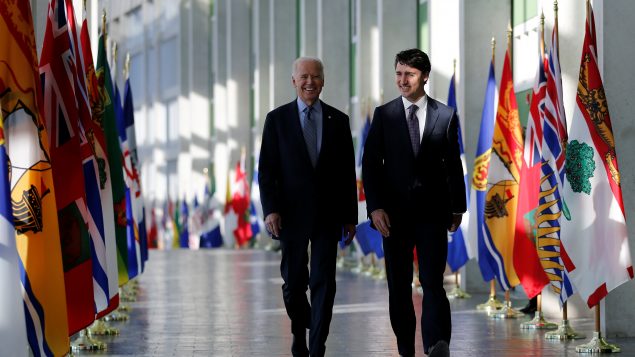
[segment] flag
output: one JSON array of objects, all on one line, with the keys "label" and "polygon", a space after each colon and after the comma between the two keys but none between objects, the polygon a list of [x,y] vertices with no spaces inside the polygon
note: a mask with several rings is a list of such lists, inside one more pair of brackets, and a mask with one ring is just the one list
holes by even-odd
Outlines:
[{"label": "flag", "polygon": [[144,268],[144,264],[147,259],[147,238],[145,212],[145,206],[141,188],[140,169],[137,151],[134,112],[133,96],[130,84],[130,78],[125,81],[123,114],[126,136],[128,147],[128,157],[124,152],[124,162],[129,162],[129,166],[130,172],[125,170],[125,174],[130,182],[130,191],[133,221],[137,230],[136,238],[137,254],[141,271],[142,272]]},{"label": "flag", "polygon": [[[13,224],[13,215],[10,197],[10,181],[8,169],[7,152],[5,146],[5,139],[2,112],[0,111],[0,229],[0,291],[3,291],[0,295],[0,344],[3,348],[3,353],[13,356],[28,356],[27,349],[26,327],[24,317],[24,311],[21,294],[18,253],[16,248],[15,231]],[[0,31],[0,38],[4,38]]]},{"label": "flag", "polygon": [[88,228],[90,222],[85,219],[87,209],[86,205],[85,184],[82,160],[80,153],[80,134],[77,102],[75,96],[75,81],[77,68],[73,56],[73,48],[65,4],[66,0],[50,0],[48,10],[48,15],[40,63],[40,80],[42,84],[43,102],[43,113],[48,134],[54,182],[63,259],[67,306],[69,335],[74,334],[94,322],[95,308],[92,268],[91,243]]},{"label": "flag", "polygon": [[633,269],[630,255],[617,156],[608,105],[597,63],[597,47],[594,18],[592,8],[588,5],[587,16],[575,105],[566,150],[566,179],[563,183],[563,197],[566,204],[565,217],[562,221],[562,257],[571,280],[589,307],[596,305],[612,290],[633,278]]},{"label": "flag", "polygon": [[238,246],[244,246],[249,241],[253,234],[251,227],[249,209],[250,202],[249,195],[249,187],[246,173],[244,168],[245,166],[245,159],[243,154],[240,161],[237,165],[236,170],[235,183],[232,187],[231,207],[237,218],[237,226],[233,232]]},{"label": "flag", "polygon": [[114,89],[107,58],[104,35],[99,36],[96,75],[98,88],[101,98],[101,106],[96,113],[103,128],[108,160],[109,176],[111,183],[113,208],[114,212],[115,231],[117,254],[118,280],[120,287],[129,280],[128,268],[129,260],[128,256],[126,195],[123,171],[122,154],[117,132],[114,99]]},{"label": "flag", "polygon": [[[457,271],[466,264],[470,257],[469,256],[465,239],[469,222],[469,212],[466,212],[463,217],[462,223],[457,231],[448,234],[448,247],[447,262],[453,272]],[[458,123],[458,135],[460,154],[463,167],[464,179],[466,190],[466,201],[469,208],[469,192],[468,179],[465,158],[463,136],[460,121]],[[455,85],[455,75],[453,74],[450,81],[450,85],[448,95],[448,106],[454,109],[458,116],[458,107],[456,102]]]},{"label": "flag", "polygon": [[157,226],[155,209],[153,206],[151,209],[151,213],[150,228],[148,232],[148,241],[147,245],[149,249],[150,248],[154,249],[158,248],[158,230]]},{"label": "flag", "polygon": [[250,206],[250,221],[251,225],[252,233],[254,237],[262,231],[264,227],[264,221],[262,207],[260,200],[260,194],[258,178],[258,159],[256,156],[255,163],[255,167],[254,172],[252,178],[252,182],[250,194],[251,203]]},{"label": "flag", "polygon": [[543,206],[539,206],[540,178],[542,163],[541,155],[542,139],[542,122],[544,118],[544,113],[547,81],[545,73],[545,63],[543,53],[539,51],[538,67],[530,104],[530,108],[527,122],[524,146],[523,165],[520,182],[513,256],[514,267],[525,292],[530,299],[540,293],[549,280],[539,259],[536,241],[538,232],[543,232],[544,228],[539,226],[542,221],[538,216]]},{"label": "flag", "polygon": [[[364,125],[361,129],[359,136],[359,144],[357,150],[358,154],[356,172],[357,180],[358,202],[365,202],[365,194],[363,186],[362,173],[362,161],[364,148],[367,137],[370,130],[371,121],[370,114],[367,114],[364,123]],[[362,211],[359,212],[366,212],[366,206],[357,208]]]},{"label": "flag", "polygon": [[117,84],[113,80],[114,92],[114,105],[115,119],[119,140],[119,144],[121,148],[123,169],[123,175],[125,187],[126,227],[126,236],[128,264],[127,269],[129,279],[132,279],[138,275],[140,271],[140,258],[137,223],[134,219],[132,198],[134,189],[134,184],[132,180],[132,170],[126,130],[125,131],[124,114],[121,102],[120,92]]},{"label": "flag", "polygon": [[109,278],[107,271],[106,240],[100,190],[99,166],[95,149],[91,144],[87,135],[86,124],[92,120],[86,82],[86,77],[83,54],[81,48],[73,5],[71,1],[66,1],[66,5],[68,26],[76,69],[74,79],[74,87],[79,119],[80,154],[84,179],[86,202],[86,210],[81,213],[87,223],[91,239],[90,243],[92,263],[94,302],[96,311],[100,312],[107,309],[110,303],[109,284]]},{"label": "flag", "polygon": [[[104,316],[114,310],[119,305],[118,282],[118,270],[115,221],[109,163],[107,152],[105,134],[101,124],[104,114],[105,101],[99,88],[94,66],[88,27],[87,28],[86,12],[84,8],[80,40],[80,48],[77,52],[81,62],[81,66],[77,73],[84,73],[85,86],[91,113],[90,117],[80,116],[80,121],[85,133],[87,141],[94,156],[93,165],[94,175],[98,178],[99,188],[99,200],[103,217],[101,227],[94,227],[103,233],[106,261],[105,265],[108,282],[108,305],[105,309],[101,309],[97,306],[97,318]],[[94,205],[98,198],[87,198],[89,206]],[[89,175],[86,165],[84,165],[85,175]],[[96,211],[97,207],[92,209]]]},{"label": "flag", "polygon": [[484,213],[485,222],[484,229],[485,237],[492,256],[496,258],[495,263],[491,267],[502,289],[506,291],[520,283],[513,265],[513,255],[514,239],[520,177],[522,171],[523,141],[512,77],[509,50],[505,56],[501,81],[496,119],[492,141],[492,152],[488,174]]},{"label": "flag", "polygon": [[179,220],[179,244],[180,248],[189,248],[189,225],[188,227],[189,211],[188,207],[185,197],[181,204],[179,217],[175,219]]},{"label": "flag", "polygon": [[[19,257],[18,262],[28,343],[34,356],[51,355],[60,356],[69,352],[68,324],[61,248],[54,186],[49,151],[48,135],[38,107],[41,101],[41,95],[32,15],[29,1],[6,0],[0,2],[0,106],[4,120],[5,149],[10,166],[9,177],[15,234],[8,237],[14,237]],[[11,329],[17,333],[19,320],[12,320]],[[3,353],[11,353],[4,349],[7,345],[3,344]],[[8,292],[3,291],[3,296],[8,296]]]},{"label": "flag", "polygon": [[469,251],[473,252],[477,258],[482,276],[485,282],[492,280],[495,276],[492,268],[495,264],[497,257],[494,253],[491,242],[485,234],[484,217],[485,197],[486,193],[488,172],[490,160],[493,134],[496,114],[497,90],[493,59],[489,67],[489,72],[481,119],[480,129],[478,143],[472,176],[472,193],[473,197],[470,201],[469,212],[471,212],[469,225],[469,240],[470,247]]},{"label": "flag", "polygon": [[200,238],[200,248],[214,248],[221,247],[223,243],[223,240],[221,232],[220,225],[216,225],[215,227],[208,231],[202,234]]},{"label": "flag", "polygon": [[546,70],[547,81],[544,116],[542,123],[542,161],[540,195],[540,205],[542,209],[538,216],[538,233],[539,249],[538,253],[544,270],[550,280],[552,290],[559,295],[561,304],[576,292],[566,272],[562,257],[561,240],[561,224],[563,209],[565,205],[562,199],[562,182],[565,171],[565,146],[567,139],[567,126],[562,97],[562,81],[558,53],[558,29],[557,20],[552,33],[552,38]]}]

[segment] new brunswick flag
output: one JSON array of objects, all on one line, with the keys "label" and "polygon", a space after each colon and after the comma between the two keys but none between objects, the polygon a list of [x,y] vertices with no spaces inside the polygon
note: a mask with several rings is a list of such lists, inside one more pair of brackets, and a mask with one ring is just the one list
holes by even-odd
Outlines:
[{"label": "new brunswick flag", "polygon": [[568,210],[564,211],[565,218],[561,220],[562,229],[561,240],[563,247],[562,258],[573,284],[589,307],[596,305],[612,290],[633,278],[633,270],[629,247],[615,141],[607,101],[597,63],[597,47],[593,11],[589,6],[587,17],[576,98],[566,151],[566,172],[563,184],[563,196]]},{"label": "new brunswick flag", "polygon": [[523,163],[523,141],[516,99],[513,85],[509,51],[507,51],[504,61],[503,71],[501,79],[498,106],[492,144],[492,152],[488,174],[486,199],[484,211],[485,219],[485,233],[489,241],[493,243],[494,259],[495,264],[491,267],[503,290],[508,290],[520,283],[513,264],[513,256],[516,214],[520,179]]},{"label": "new brunswick flag", "polygon": [[38,108],[40,97],[40,88],[37,72],[37,59],[31,9],[28,1],[18,0],[5,0],[0,2],[0,105],[4,119],[5,143],[10,164],[9,178],[18,253],[28,342],[34,356],[60,356],[69,352],[69,345],[65,288],[55,195],[49,150],[48,136]]}]

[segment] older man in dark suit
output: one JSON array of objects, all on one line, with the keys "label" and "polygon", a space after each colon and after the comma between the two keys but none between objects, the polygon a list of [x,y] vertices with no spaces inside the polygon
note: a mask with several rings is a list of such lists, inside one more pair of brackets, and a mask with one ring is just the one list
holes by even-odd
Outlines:
[{"label": "older man in dark suit", "polygon": [[447,231],[455,231],[460,225],[462,213],[466,211],[465,190],[457,136],[458,117],[453,109],[427,96],[424,89],[431,68],[428,56],[417,48],[400,52],[395,59],[395,79],[401,96],[384,105],[377,107],[365,145],[362,170],[369,217],[383,236],[389,295],[389,308],[391,324],[397,338],[398,352],[404,356],[414,356],[416,317],[412,301],[413,247],[417,248],[420,281],[423,289],[422,318],[421,322],[424,350],[430,356],[448,356],[451,328],[450,306],[443,286],[443,277],[447,256]]},{"label": "older man in dark suit", "polygon": [[[327,339],[336,289],[335,278],[337,245],[344,232],[347,245],[354,238],[357,210],[354,150],[348,116],[318,99],[325,81],[322,62],[315,58],[301,57],[294,62],[292,80],[297,93],[297,99],[268,113],[264,127],[259,165],[259,182],[266,227],[275,239],[279,239],[282,250],[281,273],[284,283],[282,287],[285,306],[290,319],[293,336],[292,353],[295,356],[321,356],[325,355],[325,343]],[[306,250],[311,242],[310,273],[308,267],[309,257]],[[306,292],[308,286],[311,292],[311,303],[307,302]],[[306,344],[306,328],[309,328],[309,350]]]}]

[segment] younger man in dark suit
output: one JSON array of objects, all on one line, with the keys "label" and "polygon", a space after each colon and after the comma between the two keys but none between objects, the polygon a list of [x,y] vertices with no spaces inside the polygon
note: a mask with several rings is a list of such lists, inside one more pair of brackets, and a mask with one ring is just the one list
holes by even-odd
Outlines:
[{"label": "younger man in dark suit", "polygon": [[423,289],[422,318],[421,322],[424,350],[429,356],[448,356],[451,331],[450,307],[443,285],[443,277],[447,256],[447,230],[454,232],[460,225],[462,213],[466,211],[465,190],[458,141],[458,118],[454,110],[427,96],[423,88],[429,77],[431,66],[428,56],[417,48],[397,53],[395,60],[395,80],[401,96],[384,105],[376,108],[365,146],[362,167],[368,214],[374,226],[385,236],[383,240],[389,293],[389,308],[391,324],[397,338],[398,352],[404,356],[414,356],[416,317],[412,301],[413,247],[417,248],[420,281]]},{"label": "younger man in dark suit", "polygon": [[[297,93],[297,98],[291,102],[275,109],[267,114],[262,139],[259,166],[259,185],[266,226],[275,239],[279,239],[282,250],[281,273],[284,283],[282,287],[285,306],[290,319],[293,336],[292,355],[300,356],[324,356],[336,289],[335,278],[337,247],[343,228],[349,244],[353,237],[357,220],[357,210],[354,151],[348,116],[319,100],[324,81],[323,65],[319,59],[303,57],[294,61],[292,81]],[[309,259],[307,250],[311,241],[310,274],[307,266]],[[311,291],[311,303],[307,302],[306,294],[307,286]],[[306,344],[306,331],[309,327],[309,350]]]}]

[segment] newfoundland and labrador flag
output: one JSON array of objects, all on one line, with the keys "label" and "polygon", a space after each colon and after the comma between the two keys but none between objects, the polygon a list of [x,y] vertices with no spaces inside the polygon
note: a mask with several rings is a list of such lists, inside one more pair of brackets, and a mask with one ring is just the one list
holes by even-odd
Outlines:
[{"label": "newfoundland and labrador flag", "polygon": [[596,38],[593,11],[589,6],[587,13],[587,17],[575,106],[569,134],[566,155],[566,170],[563,194],[568,211],[561,221],[562,227],[561,241],[564,249],[562,255],[565,267],[573,284],[589,307],[596,305],[612,290],[633,278],[633,270],[629,248],[621,186],[614,137],[605,94],[597,63]]}]

